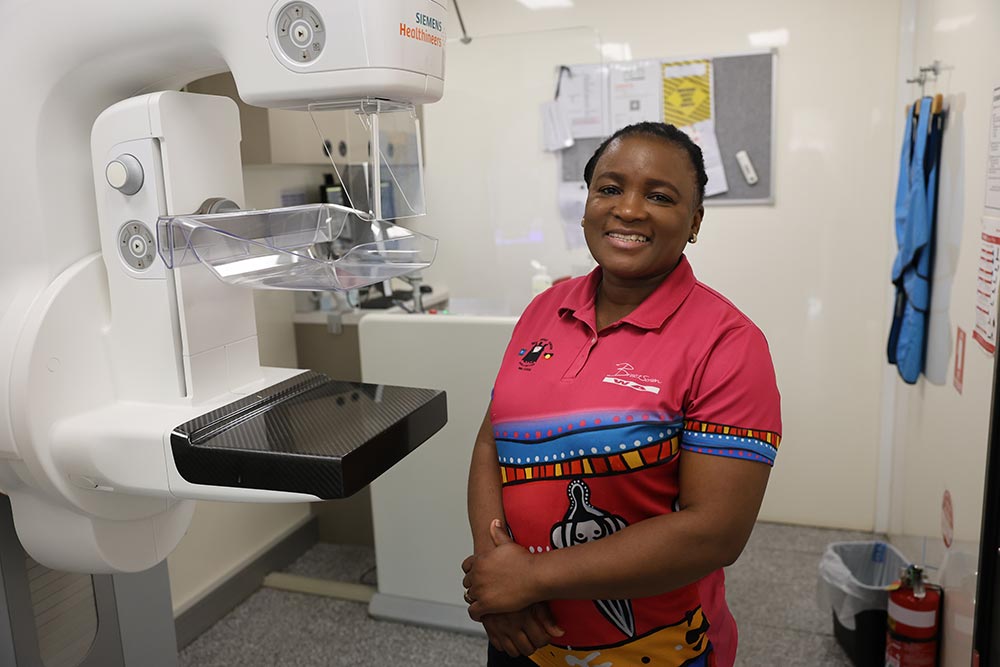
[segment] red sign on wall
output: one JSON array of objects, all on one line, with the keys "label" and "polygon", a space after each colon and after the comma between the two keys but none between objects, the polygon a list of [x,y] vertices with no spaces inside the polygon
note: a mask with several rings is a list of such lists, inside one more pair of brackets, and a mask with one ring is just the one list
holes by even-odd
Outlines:
[{"label": "red sign on wall", "polygon": [[957,330],[955,353],[955,359],[953,385],[960,395],[963,390],[965,353],[966,345],[966,333],[960,326]]},{"label": "red sign on wall", "polygon": [[954,536],[954,515],[951,495],[949,491],[945,489],[942,500],[942,508],[941,521],[942,537],[946,548],[950,548],[953,542]]}]

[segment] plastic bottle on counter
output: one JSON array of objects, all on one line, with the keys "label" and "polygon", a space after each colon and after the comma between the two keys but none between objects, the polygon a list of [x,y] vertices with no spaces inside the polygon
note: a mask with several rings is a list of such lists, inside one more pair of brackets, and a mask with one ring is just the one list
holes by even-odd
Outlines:
[{"label": "plastic bottle on counter", "polygon": [[531,285],[532,289],[532,296],[536,296],[547,289],[552,286],[552,278],[548,273],[546,267],[536,260],[531,260],[531,266],[535,269],[535,273],[532,277]]}]

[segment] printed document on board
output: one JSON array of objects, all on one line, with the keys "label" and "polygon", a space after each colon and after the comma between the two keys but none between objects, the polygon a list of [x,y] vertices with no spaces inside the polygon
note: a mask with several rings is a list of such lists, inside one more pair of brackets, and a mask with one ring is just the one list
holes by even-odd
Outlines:
[{"label": "printed document on board", "polygon": [[728,183],[714,126],[714,120],[709,119],[680,129],[684,130],[701,149],[708,179],[705,189],[705,196],[708,197],[723,193],[728,191]]},{"label": "printed document on board", "polygon": [[979,250],[976,293],[976,318],[972,337],[983,349],[991,354],[995,353],[997,338],[997,307],[998,284],[1000,284],[1000,219],[984,216],[982,220],[981,238]]},{"label": "printed document on board", "polygon": [[608,71],[604,65],[575,65],[567,68],[569,71],[560,75],[558,102],[565,118],[569,121],[571,133],[574,138],[608,137],[607,86]]},{"label": "printed document on board", "polygon": [[610,131],[612,133],[625,126],[639,122],[647,121],[656,122],[662,120],[662,105],[661,98],[663,86],[661,82],[659,61],[638,61],[626,63],[616,63],[609,66],[611,124]]},{"label": "printed document on board", "polygon": [[706,197],[728,192],[728,183],[714,126],[712,88],[712,65],[710,59],[661,62],[663,111],[663,120],[685,131],[702,150],[708,179],[705,192]]},{"label": "printed document on board", "polygon": [[678,127],[688,126],[713,118],[712,95],[712,65],[710,60],[702,59],[673,62],[662,62],[663,120]]},{"label": "printed document on board", "polygon": [[584,215],[588,192],[586,183],[582,181],[571,182],[560,182],[558,186],[558,205],[567,249],[586,248],[586,243],[581,225],[581,221]]},{"label": "printed document on board", "polygon": [[[986,184],[985,206],[989,209],[1000,211],[1000,86],[993,90],[991,111]],[[993,214],[1000,215],[1000,212]]]}]

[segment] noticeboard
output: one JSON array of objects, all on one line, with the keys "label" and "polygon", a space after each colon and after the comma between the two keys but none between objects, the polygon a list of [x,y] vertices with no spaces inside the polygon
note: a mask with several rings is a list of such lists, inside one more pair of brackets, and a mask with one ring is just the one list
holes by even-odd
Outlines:
[{"label": "noticeboard", "polygon": [[[563,66],[557,72],[561,93],[557,100],[562,107],[574,139],[573,145],[559,152],[561,160],[561,182],[582,182],[583,167],[602,140],[624,125],[641,120],[654,120],[672,122],[688,132],[702,148],[709,177],[705,205],[774,204],[773,152],[776,52],[764,52],[697,58],[669,59]],[[741,159],[753,167],[749,175],[741,163]]]}]

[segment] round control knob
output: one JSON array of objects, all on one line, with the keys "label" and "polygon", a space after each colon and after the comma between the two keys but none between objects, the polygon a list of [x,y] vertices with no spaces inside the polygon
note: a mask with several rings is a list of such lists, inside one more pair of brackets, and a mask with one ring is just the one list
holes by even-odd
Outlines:
[{"label": "round control knob", "polygon": [[110,186],[126,195],[135,195],[143,186],[144,175],[141,163],[132,155],[123,153],[106,165],[106,179]]}]

